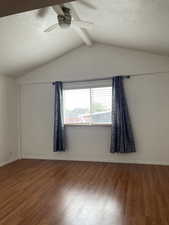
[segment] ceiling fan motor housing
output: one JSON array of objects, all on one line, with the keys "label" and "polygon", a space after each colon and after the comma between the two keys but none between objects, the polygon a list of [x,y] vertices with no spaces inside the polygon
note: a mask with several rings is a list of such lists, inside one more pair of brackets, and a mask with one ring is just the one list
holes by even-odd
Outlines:
[{"label": "ceiling fan motor housing", "polygon": [[60,27],[65,28],[66,28],[70,27],[72,19],[71,12],[70,14],[70,9],[64,6],[62,6],[62,9],[64,13],[64,15],[58,15],[58,22],[60,26]]}]

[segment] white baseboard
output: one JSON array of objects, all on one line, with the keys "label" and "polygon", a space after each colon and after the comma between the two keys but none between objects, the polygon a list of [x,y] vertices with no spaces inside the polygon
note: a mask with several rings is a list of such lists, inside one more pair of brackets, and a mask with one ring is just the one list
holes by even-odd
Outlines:
[{"label": "white baseboard", "polygon": [[[111,158],[105,158],[105,154],[104,156],[98,155],[81,155],[66,153],[53,153],[53,155],[43,154],[38,154],[24,153],[22,157],[22,159],[31,159],[50,160],[56,160],[75,161],[80,161],[99,162],[107,162],[112,163],[137,164],[157,165],[164,165],[169,166],[169,162],[159,161],[152,161],[134,160],[122,160]],[[14,158],[7,161],[3,162],[0,163],[0,167],[4,166],[15,161],[19,159],[20,158]]]},{"label": "white baseboard", "polygon": [[2,167],[13,162],[18,160],[18,158],[13,158],[15,159],[11,159],[7,161],[3,162],[0,163],[0,167]]},{"label": "white baseboard", "polygon": [[115,163],[134,164],[138,164],[157,165],[162,165],[169,166],[169,162],[159,161],[148,161],[138,160],[124,159],[126,160],[117,159],[109,157],[105,158],[105,154],[104,156],[98,155],[81,155],[66,153],[54,153],[53,155],[43,154],[38,154],[24,153],[23,155],[23,159],[31,159],[50,160],[56,160],[75,161],[81,161],[98,162],[102,162]]}]

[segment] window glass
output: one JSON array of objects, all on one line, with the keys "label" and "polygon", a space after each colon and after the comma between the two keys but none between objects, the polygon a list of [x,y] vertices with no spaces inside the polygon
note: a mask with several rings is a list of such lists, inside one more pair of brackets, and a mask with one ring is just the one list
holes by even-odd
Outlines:
[{"label": "window glass", "polygon": [[112,87],[101,87],[97,88],[76,89],[70,90],[64,90],[64,120],[65,124],[110,124],[111,122],[112,100]]},{"label": "window glass", "polygon": [[91,118],[93,123],[111,123],[112,99],[112,88],[110,87],[104,87],[102,88],[95,88],[91,89],[91,93],[92,109]]},{"label": "window glass", "polygon": [[72,90],[65,90],[64,93],[64,121],[66,124],[81,123],[89,123],[91,122],[90,115],[90,89],[76,89]]}]

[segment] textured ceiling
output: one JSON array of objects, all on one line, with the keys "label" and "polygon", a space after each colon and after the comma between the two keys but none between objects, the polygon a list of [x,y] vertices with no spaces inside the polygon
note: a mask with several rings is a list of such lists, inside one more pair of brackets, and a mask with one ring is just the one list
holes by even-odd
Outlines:
[{"label": "textured ceiling", "polygon": [[[112,44],[112,45],[143,50],[164,55],[169,55],[169,0],[96,0],[92,0],[92,3],[96,6],[97,10],[92,10],[82,6],[75,2],[73,4],[81,18],[85,20],[91,21],[96,24],[89,32],[91,39],[97,42]],[[83,43],[77,34],[72,29],[64,30],[58,30],[48,33],[44,33],[43,30],[56,22],[56,14],[50,8],[44,17],[38,17],[38,11],[34,11],[7,17],[0,18],[0,28],[1,32],[0,39],[0,74],[19,76],[32,69],[50,61],[60,56],[74,48],[78,47]]]}]

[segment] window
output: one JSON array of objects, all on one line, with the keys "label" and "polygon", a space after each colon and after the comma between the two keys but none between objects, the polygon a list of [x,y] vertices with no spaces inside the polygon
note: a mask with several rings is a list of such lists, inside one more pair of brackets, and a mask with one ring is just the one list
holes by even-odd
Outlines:
[{"label": "window", "polygon": [[91,125],[98,124],[111,124],[111,120],[112,100],[112,87],[97,87],[95,88],[86,88],[78,89],[64,90],[64,123],[67,124],[87,124]]}]

